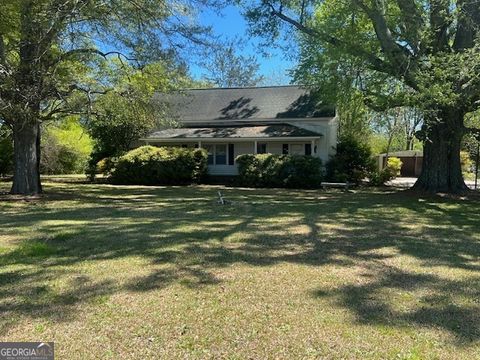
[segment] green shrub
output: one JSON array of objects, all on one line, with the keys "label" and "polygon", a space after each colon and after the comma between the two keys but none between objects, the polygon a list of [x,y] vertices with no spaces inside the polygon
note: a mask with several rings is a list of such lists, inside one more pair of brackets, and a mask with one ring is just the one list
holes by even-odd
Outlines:
[{"label": "green shrub", "polygon": [[380,186],[393,179],[400,175],[402,165],[403,165],[402,161],[396,157],[389,157],[386,166],[381,170],[372,172],[370,179],[370,184],[376,186]]},{"label": "green shrub", "polygon": [[97,145],[95,145],[89,157],[85,171],[87,178],[91,181],[95,180],[97,174],[104,174],[102,165],[98,166],[99,163],[106,159],[111,159],[110,154],[103,152],[98,149]]},{"label": "green shrub", "polygon": [[42,139],[42,155],[40,161],[40,169],[42,174],[64,174],[75,173],[81,171],[81,161],[77,152],[72,148],[59,143],[55,137],[50,135],[46,136],[44,135]]},{"label": "green shrub", "polygon": [[311,156],[293,155],[283,155],[261,154],[255,155],[248,154],[239,156],[236,160],[239,172],[238,181],[239,185],[251,187],[275,187],[298,188],[314,188],[319,186],[322,179],[322,164],[320,159]]},{"label": "green shrub", "polygon": [[118,158],[112,157],[106,157],[98,162],[96,165],[95,172],[97,174],[110,175],[110,174],[113,170],[115,167]]},{"label": "green shrub", "polygon": [[207,165],[207,154],[205,150],[199,149],[192,149],[172,147],[164,147],[144,146],[133,150],[122,156],[117,160],[111,173],[110,179],[112,183],[119,184],[156,185],[169,184],[173,185],[186,184],[200,181],[206,173]]},{"label": "green shrub", "polygon": [[326,176],[329,181],[340,182],[349,182],[358,183],[362,180],[370,175],[374,171],[376,166],[369,146],[351,138],[345,138],[340,141],[337,146],[335,155],[331,157],[331,158],[326,165]]},{"label": "green shrub", "polygon": [[400,158],[396,157],[389,157],[385,168],[391,174],[392,178],[392,179],[401,175],[401,169],[403,164]]}]

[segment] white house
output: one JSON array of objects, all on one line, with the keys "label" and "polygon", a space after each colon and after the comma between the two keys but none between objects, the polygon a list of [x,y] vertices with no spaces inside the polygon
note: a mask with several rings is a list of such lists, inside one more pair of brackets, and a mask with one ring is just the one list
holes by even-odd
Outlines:
[{"label": "white house", "polygon": [[280,154],[299,154],[319,157],[325,163],[334,152],[337,141],[338,122],[333,108],[321,105],[309,91],[297,86],[275,86],[269,87],[194,89],[167,96],[157,94],[156,101],[167,102],[180,127],[153,131],[148,137],[141,139],[141,143],[159,146],[201,147],[208,150],[209,174],[214,175],[237,175],[236,157],[243,154],[265,153]]}]

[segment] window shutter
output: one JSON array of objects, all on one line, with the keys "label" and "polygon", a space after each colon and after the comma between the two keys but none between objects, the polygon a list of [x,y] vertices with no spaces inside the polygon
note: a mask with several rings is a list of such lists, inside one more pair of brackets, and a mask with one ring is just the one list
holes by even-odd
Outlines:
[{"label": "window shutter", "polygon": [[234,151],[234,144],[228,144],[228,165],[234,165],[235,156]]}]

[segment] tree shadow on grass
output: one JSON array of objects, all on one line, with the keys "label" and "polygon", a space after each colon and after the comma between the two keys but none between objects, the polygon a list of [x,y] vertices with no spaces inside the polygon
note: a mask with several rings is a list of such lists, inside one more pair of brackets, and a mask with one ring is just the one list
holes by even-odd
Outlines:
[{"label": "tree shadow on grass", "polygon": [[[344,307],[352,311],[357,321],[362,324],[402,327],[411,327],[420,326],[446,330],[455,336],[457,344],[463,344],[476,341],[480,338],[480,304],[471,300],[480,298],[480,276],[476,276],[467,280],[449,280],[430,274],[423,274],[413,273],[386,266],[379,265],[372,280],[364,284],[346,285],[333,290],[315,290],[312,295],[321,298],[329,298],[340,306]],[[400,297],[395,302],[391,299],[396,297]]]},{"label": "tree shadow on grass", "polygon": [[[401,326],[413,324],[443,328],[464,342],[480,340],[478,316],[480,309],[473,300],[478,298],[480,286],[478,279],[451,281],[432,275],[421,275],[396,268],[388,268],[381,264],[396,255],[381,252],[387,248],[415,259],[424,267],[441,266],[469,272],[475,276],[480,269],[479,223],[480,217],[480,204],[476,202],[459,202],[437,198],[418,199],[395,192],[364,192],[348,194],[338,192],[234,189],[225,190],[227,198],[234,202],[230,207],[216,204],[216,187],[151,187],[71,186],[58,188],[55,193],[33,206],[7,207],[1,215],[2,226],[0,235],[23,239],[18,247],[0,252],[0,263],[5,272],[0,273],[0,311],[13,318],[21,316],[52,318],[67,321],[75,317],[74,306],[123,291],[143,292],[163,289],[175,283],[194,288],[217,285],[223,281],[215,275],[218,270],[239,263],[254,266],[270,266],[284,262],[320,266],[333,265],[347,269],[353,266],[375,266],[369,275],[373,279],[365,284],[341,286],[331,292],[317,291],[314,295],[334,298],[337,304],[354,312],[361,323]],[[130,258],[144,258],[149,264],[147,273],[133,274],[127,282],[119,285],[114,282],[115,274],[109,280],[79,277],[76,264]],[[404,291],[418,289],[431,294],[431,298],[422,295],[420,302],[407,311],[395,309],[383,292],[398,289]],[[53,278],[64,279],[65,285],[60,289],[52,289],[45,285]],[[4,333],[9,327],[5,323],[0,332]],[[459,296],[464,302],[454,302]],[[424,306],[423,301],[433,305]]]}]

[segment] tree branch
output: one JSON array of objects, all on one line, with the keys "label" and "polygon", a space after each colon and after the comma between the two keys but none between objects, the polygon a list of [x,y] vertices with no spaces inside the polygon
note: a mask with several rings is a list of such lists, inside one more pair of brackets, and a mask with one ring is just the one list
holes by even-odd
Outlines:
[{"label": "tree branch", "polygon": [[[340,39],[307,26],[286,15],[280,10],[276,10],[274,6],[269,2],[265,3],[270,7],[272,15],[294,26],[298,30],[309,36],[320,39],[333,46],[341,48],[352,55],[365,59],[373,70],[391,75],[397,78],[401,78],[410,86],[415,89],[418,89],[417,85],[409,71],[405,71],[400,74],[395,66],[393,66],[375,55],[353,44],[344,42]],[[406,62],[402,64],[402,69],[409,69],[409,64]]]},{"label": "tree branch", "polygon": [[473,47],[480,27],[480,7],[478,2],[470,0],[458,0],[457,7],[458,15],[456,32],[453,47],[457,51],[461,51]]},{"label": "tree branch", "polygon": [[318,38],[334,46],[339,47],[343,47],[349,49],[349,51],[355,55],[359,55],[366,58],[375,70],[380,71],[385,71],[387,64],[381,59],[372,54],[369,53],[358,47],[345,43],[339,39],[327,34],[321,32],[315,29],[306,26],[284,14],[281,9],[278,12],[272,4],[268,3],[269,7],[270,5],[272,15],[273,15],[290,24],[302,32],[312,37]]},{"label": "tree branch", "polygon": [[420,41],[421,36],[420,32],[424,25],[422,15],[417,5],[414,0],[396,0],[398,6],[401,11],[400,17],[401,16],[405,24],[404,30],[402,33],[417,56],[420,52],[421,40]]},{"label": "tree branch", "polygon": [[431,29],[433,33],[433,37],[430,44],[434,53],[449,50],[448,29],[452,22],[450,18],[450,12],[445,0],[430,0],[430,17]]},{"label": "tree branch", "polygon": [[355,2],[366,14],[370,19],[375,30],[376,35],[382,48],[382,51],[389,60],[391,64],[395,66],[400,75],[408,81],[410,86],[414,85],[415,81],[412,74],[412,64],[415,65],[412,61],[412,55],[410,51],[395,41],[389,28],[384,13],[383,5],[381,5],[377,0],[373,8],[367,6],[360,0],[355,0]]},{"label": "tree branch", "polygon": [[77,55],[96,55],[101,57],[106,58],[112,55],[117,55],[118,59],[122,62],[122,58],[128,61],[133,61],[137,63],[138,59],[129,57],[121,52],[115,51],[103,52],[95,48],[77,48],[79,49],[74,49],[66,52],[61,55],[54,64],[58,64],[59,63]]}]

